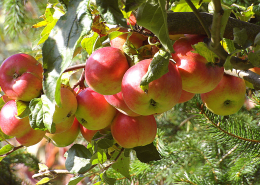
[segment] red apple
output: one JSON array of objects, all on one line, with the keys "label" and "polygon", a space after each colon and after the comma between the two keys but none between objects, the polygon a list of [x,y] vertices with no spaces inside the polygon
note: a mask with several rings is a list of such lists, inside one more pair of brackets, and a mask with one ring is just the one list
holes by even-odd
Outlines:
[{"label": "red apple", "polygon": [[224,72],[224,68],[213,65],[215,64],[210,63],[203,57],[197,53],[193,53],[194,49],[191,46],[195,44],[202,41],[205,36],[197,35],[188,35],[179,39],[174,43],[173,47],[175,51],[172,55],[172,57],[178,65],[178,69],[181,75],[182,80],[183,90],[193,93],[197,94],[204,93],[208,92],[215,88],[220,81],[223,76]]},{"label": "red apple", "polygon": [[56,127],[55,133],[61,133],[66,131],[71,128],[72,125],[74,120],[75,115],[70,116],[67,120],[66,120],[62,122],[55,124],[55,129]]},{"label": "red apple", "polygon": [[55,146],[60,147],[65,147],[73,143],[77,137],[79,133],[79,123],[77,119],[75,118],[72,126],[71,127],[71,128],[64,132],[60,133],[53,133],[55,134],[46,133],[46,136],[51,139],[52,142]]},{"label": "red apple", "polygon": [[[133,32],[129,38],[128,39],[129,42],[137,49],[141,47],[142,45],[143,47],[143,41],[147,38],[141,34],[137,33],[138,32]],[[128,34],[126,33],[127,34],[123,34],[117,37],[112,39],[111,41],[110,39],[110,43],[111,47],[117,48],[123,51],[123,46],[127,40],[127,38]],[[125,28],[121,28],[117,31],[123,32],[127,32],[129,31]]]},{"label": "red apple", "polygon": [[29,131],[22,136],[20,137],[16,137],[16,139],[20,144],[28,147],[29,146],[35,145],[36,144],[40,142],[43,138],[46,132],[47,131],[35,130],[31,128]]},{"label": "red apple", "polygon": [[238,112],[243,105],[245,101],[246,86],[244,80],[240,78],[233,76],[227,75],[225,74],[219,84],[212,91],[205,93],[201,94],[201,98],[203,102],[209,110],[215,114],[224,116],[225,115],[230,115],[235,113]]},{"label": "red apple", "polygon": [[29,55],[25,54],[15,54],[6,59],[2,64],[0,68],[0,85],[4,93],[11,99],[15,99],[25,101],[29,101],[34,98],[38,97],[41,93],[42,88],[43,70],[42,65],[36,59]]},{"label": "red apple", "polygon": [[[74,116],[77,109],[77,101],[76,96],[74,93],[73,89],[69,88],[71,87],[63,86],[63,84],[60,90],[61,96],[61,107],[55,106],[55,110],[53,116],[53,122],[59,127],[58,130],[60,129],[62,130],[70,128],[70,126],[73,124],[70,122],[66,122],[69,118]],[[60,124],[64,124],[60,126],[59,126]],[[67,126],[64,125],[67,124]],[[61,128],[62,126],[63,128]],[[65,126],[66,128],[64,128]]]},{"label": "red apple", "polygon": [[0,127],[1,129],[6,135],[11,136],[20,137],[27,133],[31,128],[30,124],[29,123],[29,117],[26,117],[21,119],[17,118],[17,108],[15,100],[10,100],[12,101],[7,102],[2,108],[0,112]]},{"label": "red apple", "polygon": [[188,101],[192,99],[195,95],[194,93],[191,93],[184,90],[182,90],[181,96],[178,102],[179,103],[183,103]]},{"label": "red apple", "polygon": [[126,71],[129,67],[128,62],[124,54],[120,49],[111,47],[104,47],[93,52],[86,62],[85,71],[85,76],[86,82],[90,88],[91,88],[95,91],[101,94],[108,95],[115,94],[121,91],[121,84],[123,76]]},{"label": "red apple", "polygon": [[133,111],[138,114],[143,115],[149,115],[158,113],[162,113],[171,109],[177,104],[179,99],[181,95],[182,88],[182,84],[180,75],[176,66],[174,63],[170,62],[168,67],[170,71],[158,79],[151,82],[149,85],[148,93],[144,92],[140,87],[140,83],[143,76],[145,75],[152,60],[153,59],[146,59],[141,61],[127,70],[123,78],[122,83],[122,92],[124,100],[127,106]]},{"label": "red apple", "polygon": [[140,115],[132,111],[126,104],[123,98],[122,93],[123,92],[120,92],[114,95],[104,95],[105,98],[108,103],[116,108],[117,110],[126,115],[134,117],[136,116],[140,116]]},{"label": "red apple", "polygon": [[80,125],[80,129],[81,133],[85,140],[89,142],[90,144],[93,137],[99,130],[90,130],[86,128],[82,125],[80,123],[79,127]]},{"label": "red apple", "polygon": [[109,104],[105,99],[104,96],[94,91],[91,88],[87,88],[83,90],[77,95],[78,107],[75,115],[79,122],[86,128],[92,130],[99,130],[105,128],[109,125],[110,125],[117,111],[114,107]]},{"label": "red apple", "polygon": [[137,25],[136,24],[136,18],[132,12],[130,16],[128,20],[127,18],[127,25],[131,25],[130,24],[133,26]]},{"label": "red apple", "polygon": [[125,148],[131,148],[139,146],[143,146],[152,143],[156,136],[157,130],[157,126],[156,121],[153,115],[145,116],[131,117],[118,112],[118,113],[113,121],[111,125],[111,132],[114,139],[119,145]]}]

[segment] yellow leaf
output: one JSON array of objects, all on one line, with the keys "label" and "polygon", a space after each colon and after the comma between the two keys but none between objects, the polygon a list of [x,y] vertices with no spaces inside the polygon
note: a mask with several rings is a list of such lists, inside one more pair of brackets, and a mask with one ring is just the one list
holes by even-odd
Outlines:
[{"label": "yellow leaf", "polygon": [[35,185],[39,185],[44,184],[50,181],[51,179],[47,177],[46,177],[42,179]]},{"label": "yellow leaf", "polygon": [[37,28],[45,26],[50,23],[46,21],[42,21],[40,22],[39,22],[33,25],[32,28]]}]

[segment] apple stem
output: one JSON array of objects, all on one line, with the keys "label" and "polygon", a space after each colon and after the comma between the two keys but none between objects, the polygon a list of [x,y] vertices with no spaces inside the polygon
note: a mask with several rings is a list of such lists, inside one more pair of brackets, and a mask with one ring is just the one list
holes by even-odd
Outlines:
[{"label": "apple stem", "polygon": [[79,89],[83,89],[86,88],[84,81],[85,81],[85,69],[83,69],[81,76],[77,83],[71,88],[75,89],[78,85],[79,87]]}]

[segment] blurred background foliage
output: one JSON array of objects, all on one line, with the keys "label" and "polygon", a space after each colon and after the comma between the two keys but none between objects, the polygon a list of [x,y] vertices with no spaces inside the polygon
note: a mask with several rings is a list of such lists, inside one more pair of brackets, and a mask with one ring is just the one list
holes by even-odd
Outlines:
[{"label": "blurred background foliage", "polygon": [[[117,184],[196,184],[200,185],[207,184],[260,184],[260,159],[259,155],[260,143],[260,131],[259,122],[260,98],[256,94],[252,97],[252,101],[246,100],[245,105],[238,113],[228,117],[221,117],[211,114],[201,106],[201,102],[198,96],[185,103],[176,105],[173,110],[157,116],[158,128],[158,133],[155,144],[162,156],[162,160],[153,162],[148,164],[142,163],[136,159],[135,155],[131,154],[131,182],[111,169],[108,171],[108,175],[118,179]],[[46,8],[47,1],[39,0],[1,0],[0,5],[0,63],[10,55],[21,52],[25,52],[34,56],[38,52],[37,48],[33,50],[43,28],[32,28],[33,25],[43,20],[39,17],[43,15]],[[24,150],[13,153],[0,162],[0,184],[5,181],[9,184],[21,184],[21,180],[17,179],[15,175],[15,164],[21,163],[30,168],[37,171],[38,160]],[[235,4],[248,7],[254,2],[254,8],[255,16],[260,15],[260,2],[253,0],[244,1],[236,0],[222,0],[227,5]],[[61,182],[57,180],[47,184],[58,184]],[[244,8],[234,7],[234,12]],[[49,158],[50,167],[54,167],[55,162],[51,163]],[[80,136],[77,141],[83,142]],[[208,6],[202,6],[201,9],[206,8]]]}]

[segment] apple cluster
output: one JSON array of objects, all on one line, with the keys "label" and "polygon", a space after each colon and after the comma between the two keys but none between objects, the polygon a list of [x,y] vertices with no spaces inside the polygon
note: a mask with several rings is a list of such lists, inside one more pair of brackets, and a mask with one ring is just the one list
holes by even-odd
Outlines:
[{"label": "apple cluster", "polygon": [[[55,133],[32,129],[30,124],[29,117],[19,117],[17,107],[17,101],[27,102],[42,95],[43,65],[31,56],[26,54],[17,54],[5,59],[0,68],[0,86],[5,95],[1,96],[6,103],[2,108],[0,114],[0,128],[4,134],[15,137],[18,142],[25,146],[35,145],[44,137],[48,137],[57,147],[64,147],[74,142],[80,132],[89,143],[97,132],[104,133],[110,131],[115,141],[124,148],[131,148],[150,144],[155,139],[157,132],[157,126],[155,115],[163,113],[173,108],[176,104],[185,102],[193,98],[195,94],[200,94],[202,101],[209,110],[218,115],[228,115],[236,113],[243,106],[246,89],[244,80],[236,77],[224,74],[224,68],[209,62],[199,54],[194,52],[193,45],[203,41],[205,36],[197,35],[187,35],[176,40],[173,47],[176,52],[172,54],[172,58],[175,62],[170,61],[168,65],[168,72],[159,78],[149,83],[147,92],[140,87],[140,83],[149,68],[152,58],[146,58],[135,64],[130,63],[124,52],[124,44],[129,41],[135,49],[143,46],[144,36],[138,33],[132,33],[130,37],[126,32],[111,40],[109,47],[100,48],[93,52],[86,61],[85,70],[85,80],[88,87],[76,91],[64,85],[61,86],[61,107],[55,106],[52,120],[56,129]],[[121,28],[122,33],[127,31]]]}]

